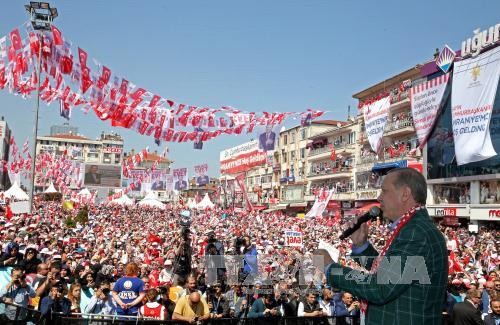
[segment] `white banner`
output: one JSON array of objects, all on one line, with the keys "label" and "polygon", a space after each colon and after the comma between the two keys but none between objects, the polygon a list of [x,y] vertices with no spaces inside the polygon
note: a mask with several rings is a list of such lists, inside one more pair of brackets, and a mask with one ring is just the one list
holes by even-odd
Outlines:
[{"label": "white banner", "polygon": [[298,231],[289,230],[285,230],[285,246],[292,247],[302,247],[303,245],[303,237],[302,232]]},{"label": "white banner", "polygon": [[387,120],[390,104],[390,97],[388,96],[363,107],[364,120],[365,124],[365,130],[370,144],[373,151],[378,152],[380,148],[385,127]]},{"label": "white banner", "polygon": [[335,190],[331,190],[325,189],[327,190],[321,190],[316,199],[312,207],[305,216],[306,218],[321,217],[326,208],[327,205],[332,195]]},{"label": "white banner", "polygon": [[491,141],[489,128],[490,120],[500,75],[500,46],[476,57],[456,62],[454,67],[451,104],[452,110],[452,122],[457,166],[487,159],[496,155]]},{"label": "white banner", "polygon": [[419,142],[420,148],[423,148],[432,129],[435,123],[437,114],[442,104],[444,94],[449,78],[450,74],[446,74],[441,76],[420,84],[411,88],[410,95],[411,107],[414,125]]}]

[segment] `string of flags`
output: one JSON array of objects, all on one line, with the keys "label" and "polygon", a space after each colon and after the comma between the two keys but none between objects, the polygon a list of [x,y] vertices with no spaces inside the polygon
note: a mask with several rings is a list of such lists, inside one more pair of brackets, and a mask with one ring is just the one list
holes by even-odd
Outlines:
[{"label": "string of flags", "polygon": [[[0,38],[0,89],[6,88],[10,93],[27,98],[37,91],[39,81],[40,99],[48,104],[59,100],[60,115],[69,120],[73,109],[79,107],[86,113],[92,111],[100,120],[107,121],[114,127],[121,127],[133,130],[142,135],[154,137],[157,144],[161,141],[174,142],[189,142],[201,143],[223,135],[250,133],[259,125],[278,125],[288,118],[294,118],[303,121],[310,121],[320,116],[325,112],[308,108],[305,112],[244,112],[229,106],[223,106],[216,108],[189,105],[161,96],[133,83],[126,78],[116,74],[107,66],[94,59],[89,63],[88,53],[65,38],[59,28],[53,25],[51,31],[35,32],[29,22],[21,26],[28,37],[22,38],[20,28],[15,28],[6,36]],[[40,59],[40,76],[36,71]]]}]

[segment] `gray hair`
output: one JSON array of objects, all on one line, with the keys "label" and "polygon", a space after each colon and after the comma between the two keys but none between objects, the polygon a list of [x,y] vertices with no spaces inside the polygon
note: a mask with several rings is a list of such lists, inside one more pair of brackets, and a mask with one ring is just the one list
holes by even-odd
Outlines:
[{"label": "gray hair", "polygon": [[427,185],[426,181],[424,177],[421,173],[416,170],[412,168],[395,168],[397,169],[390,170],[387,174],[397,174],[393,185],[397,188],[400,188],[402,186],[406,186],[410,188],[413,198],[417,203],[422,204],[426,204],[427,194]]}]

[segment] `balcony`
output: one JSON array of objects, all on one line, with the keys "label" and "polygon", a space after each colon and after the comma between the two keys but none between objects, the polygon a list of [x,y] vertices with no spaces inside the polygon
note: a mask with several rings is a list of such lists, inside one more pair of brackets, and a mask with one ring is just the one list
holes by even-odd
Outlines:
[{"label": "balcony", "polygon": [[415,131],[412,119],[408,116],[407,118],[389,123],[386,125],[384,134],[389,136],[398,135],[403,136],[403,135],[415,133]]},{"label": "balcony", "polygon": [[308,175],[308,180],[317,180],[333,178],[345,178],[352,177],[352,168],[347,167],[343,167],[339,169],[337,168],[328,168],[321,170],[311,170],[311,171]]},{"label": "balcony", "polygon": [[355,200],[354,183],[352,182],[330,182],[324,185],[322,184],[318,184],[314,187],[310,189],[308,193],[303,198],[308,201],[314,200],[317,193],[318,189],[322,187],[326,187],[330,189],[335,189],[335,190],[330,199],[333,200],[340,200],[338,201],[347,200]]}]

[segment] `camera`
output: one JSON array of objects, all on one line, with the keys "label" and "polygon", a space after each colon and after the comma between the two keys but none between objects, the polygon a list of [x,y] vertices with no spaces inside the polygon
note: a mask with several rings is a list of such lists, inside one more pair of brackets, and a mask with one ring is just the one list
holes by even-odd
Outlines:
[{"label": "camera", "polygon": [[104,295],[109,295],[109,294],[111,290],[108,288],[104,288],[103,287],[102,292]]},{"label": "camera", "polygon": [[161,287],[163,286],[159,287],[158,286],[158,290],[160,295],[164,295],[168,293],[168,291],[166,287]]}]

